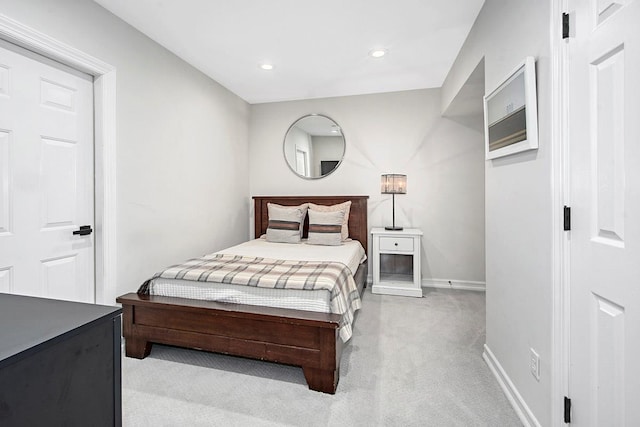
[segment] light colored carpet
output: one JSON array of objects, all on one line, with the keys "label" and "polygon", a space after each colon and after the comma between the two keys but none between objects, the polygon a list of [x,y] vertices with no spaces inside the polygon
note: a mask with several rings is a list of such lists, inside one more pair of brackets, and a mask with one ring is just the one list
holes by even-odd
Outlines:
[{"label": "light colored carpet", "polygon": [[334,396],[308,390],[301,368],[191,350],[155,345],[150,356],[143,360],[123,358],[123,426],[476,426],[520,426],[520,422],[482,358],[482,349],[485,339],[485,312],[484,293],[468,291],[424,289],[424,298],[373,295],[368,288],[363,299],[363,307],[356,318],[353,336],[344,350],[341,362],[341,380]]}]

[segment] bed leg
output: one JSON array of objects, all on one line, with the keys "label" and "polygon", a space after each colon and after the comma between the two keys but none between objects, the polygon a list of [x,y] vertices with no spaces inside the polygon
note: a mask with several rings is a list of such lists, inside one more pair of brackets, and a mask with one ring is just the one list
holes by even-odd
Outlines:
[{"label": "bed leg", "polygon": [[130,338],[125,338],[125,352],[126,356],[139,359],[143,359],[150,354],[152,343],[144,340],[128,337]]},{"label": "bed leg", "polygon": [[330,394],[335,394],[339,378],[339,370],[326,370],[309,367],[303,367],[305,378],[310,389]]}]

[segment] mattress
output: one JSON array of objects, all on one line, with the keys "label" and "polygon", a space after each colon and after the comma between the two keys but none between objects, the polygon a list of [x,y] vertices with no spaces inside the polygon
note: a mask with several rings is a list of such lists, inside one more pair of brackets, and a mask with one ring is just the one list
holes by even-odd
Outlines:
[{"label": "mattress", "polygon": [[[243,304],[328,313],[331,312],[329,291],[321,290],[272,289],[229,284],[190,281],[160,278],[155,278],[154,283],[154,295],[160,295],[189,298],[239,304]],[[362,246],[358,241],[353,240],[347,241],[339,246],[331,246],[309,245],[304,240],[299,244],[277,243],[268,242],[264,239],[255,239],[223,250],[215,253],[300,261],[322,261],[339,262],[347,266],[354,276],[360,264],[366,260],[366,255]]]}]

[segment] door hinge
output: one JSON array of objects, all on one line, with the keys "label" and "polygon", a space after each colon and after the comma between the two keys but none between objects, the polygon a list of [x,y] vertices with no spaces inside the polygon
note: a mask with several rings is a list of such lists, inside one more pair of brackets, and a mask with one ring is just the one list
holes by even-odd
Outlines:
[{"label": "door hinge", "polygon": [[562,16],[562,38],[564,39],[569,38],[570,28],[570,15],[567,13],[563,13]]},{"label": "door hinge", "polygon": [[564,423],[571,423],[571,399],[565,396],[564,399]]},{"label": "door hinge", "polygon": [[563,219],[564,226],[564,231],[570,231],[571,229],[571,208],[567,206],[564,206]]}]

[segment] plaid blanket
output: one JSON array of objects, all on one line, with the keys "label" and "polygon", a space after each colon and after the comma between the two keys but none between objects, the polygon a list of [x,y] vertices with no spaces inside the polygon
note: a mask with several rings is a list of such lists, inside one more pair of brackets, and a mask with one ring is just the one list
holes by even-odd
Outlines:
[{"label": "plaid blanket", "polygon": [[280,260],[225,254],[212,254],[190,260],[182,264],[176,265],[156,274],[139,288],[138,294],[154,295],[154,279],[159,278],[219,283],[281,289],[329,290],[331,312],[342,315],[339,332],[344,343],[352,336],[352,324],[355,311],[361,307],[361,302],[355,281],[348,267],[338,262],[321,262]]}]

